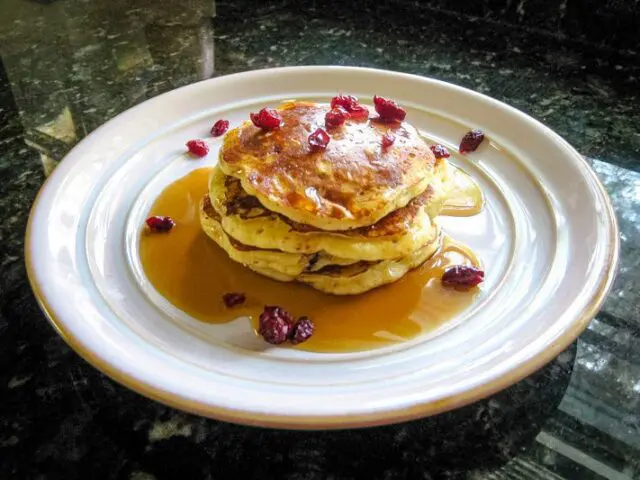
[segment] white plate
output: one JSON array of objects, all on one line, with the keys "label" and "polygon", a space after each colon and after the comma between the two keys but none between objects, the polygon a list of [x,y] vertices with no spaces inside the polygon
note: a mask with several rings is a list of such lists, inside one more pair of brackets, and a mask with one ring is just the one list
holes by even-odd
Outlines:
[{"label": "white plate", "polygon": [[[149,397],[181,409],[234,422],[293,428],[338,428],[389,423],[429,415],[470,403],[516,382],[545,364],[570,344],[594,316],[611,286],[618,258],[618,227],[606,192],[582,157],[555,133],[519,111],[481,94],[431,79],[371,69],[332,67],[296,67],[249,72],[200,82],[156,97],[110,120],[74,148],[46,182],[33,206],[26,237],[26,261],[31,284],[45,312],[58,331],[79,354],[112,378]],[[487,278],[478,300],[446,328],[398,346],[351,354],[317,354],[290,349],[264,348],[243,320],[223,325],[204,325],[175,308],[148,284],[136,258],[139,228],[151,203],[164,186],[193,169],[214,163],[219,142],[207,134],[214,119],[224,117],[236,125],[260,107],[287,99],[325,99],[344,91],[368,100],[375,94],[395,98],[407,108],[409,121],[454,150],[462,135],[471,128],[483,128],[489,138],[477,152],[457,161],[483,185],[488,205],[478,217],[444,219],[444,227],[455,238],[470,245],[486,264]],[[194,161],[183,154],[185,141],[196,137],[207,138],[213,149],[205,161]]]}]

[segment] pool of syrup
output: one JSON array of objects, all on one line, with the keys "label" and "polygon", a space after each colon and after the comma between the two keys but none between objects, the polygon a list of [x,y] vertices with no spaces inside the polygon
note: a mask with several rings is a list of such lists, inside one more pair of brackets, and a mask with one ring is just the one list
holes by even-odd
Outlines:
[{"label": "pool of syrup", "polygon": [[448,197],[446,203],[440,211],[439,215],[444,216],[472,216],[481,212],[484,206],[484,196],[482,191],[474,180],[467,173],[460,169],[450,165],[451,173],[447,187],[448,191]]},{"label": "pool of syrup", "polygon": [[[143,268],[152,285],[174,305],[200,321],[211,323],[225,323],[247,315],[252,323],[246,329],[256,329],[258,316],[265,305],[279,305],[297,316],[307,315],[316,323],[316,330],[313,337],[296,348],[319,352],[350,352],[374,349],[408,340],[439,327],[471,304],[479,290],[461,291],[442,288],[440,278],[444,270],[451,265],[479,265],[478,260],[468,248],[444,235],[440,250],[431,259],[396,282],[359,295],[337,296],[322,293],[302,284],[281,282],[264,277],[229,259],[225,252],[202,232],[199,222],[199,202],[208,190],[209,167],[194,171],[165,188],[152,206],[149,215],[169,215],[176,221],[176,227],[167,234],[142,234],[140,242],[140,254]],[[470,210],[479,209],[476,201],[462,198],[465,194],[461,193],[452,203],[450,214],[468,215]],[[228,310],[222,301],[222,295],[229,292],[244,292],[248,298],[244,305]]]}]

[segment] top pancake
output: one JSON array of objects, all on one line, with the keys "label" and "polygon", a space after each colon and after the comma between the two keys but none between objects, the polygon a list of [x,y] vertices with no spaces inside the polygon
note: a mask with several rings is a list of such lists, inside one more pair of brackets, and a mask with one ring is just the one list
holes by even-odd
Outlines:
[{"label": "top pancake", "polygon": [[[245,191],[259,200],[262,205],[295,221],[326,230],[345,230],[371,225],[393,211],[404,206],[427,189],[434,174],[435,157],[414,127],[404,122],[400,124],[386,124],[373,119],[364,121],[348,120],[343,126],[327,130],[331,138],[326,150],[312,151],[307,140],[309,135],[318,128],[325,128],[325,115],[330,105],[305,102],[289,102],[278,108],[284,124],[275,131],[264,131],[248,121],[225,136],[220,155],[220,166],[225,173],[239,179]],[[382,150],[381,139],[386,132],[394,133],[396,140],[392,146]]]}]

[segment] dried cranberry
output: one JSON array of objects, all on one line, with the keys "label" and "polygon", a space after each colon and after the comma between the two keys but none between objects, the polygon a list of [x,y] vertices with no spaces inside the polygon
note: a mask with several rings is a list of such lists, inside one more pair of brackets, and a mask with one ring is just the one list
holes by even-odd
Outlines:
[{"label": "dried cranberry", "polygon": [[356,105],[349,113],[349,115],[351,119],[360,120],[365,120],[369,118],[369,111],[367,107],[362,105]]},{"label": "dried cranberry", "polygon": [[282,125],[282,120],[280,115],[275,109],[271,108],[265,107],[257,113],[250,113],[251,120],[255,126],[261,128],[265,130],[273,130],[278,128]]},{"label": "dried cranberry", "polygon": [[441,279],[443,285],[448,286],[472,287],[484,282],[484,271],[478,269],[474,267],[466,266],[455,266],[447,269],[444,273]]},{"label": "dried cranberry", "polygon": [[325,123],[327,128],[339,127],[344,124],[349,117],[349,113],[341,106],[336,106],[326,113],[325,118]]},{"label": "dried cranberry", "polygon": [[226,307],[231,308],[235,306],[243,304],[245,302],[246,298],[244,293],[236,292],[229,293],[225,293],[222,298],[224,302]]},{"label": "dried cranberry", "polygon": [[170,231],[175,225],[173,219],[167,216],[153,216],[146,219],[146,224],[150,231],[154,232],[165,233]]},{"label": "dried cranberry", "polygon": [[313,150],[318,150],[325,149],[330,141],[330,138],[326,131],[321,128],[319,128],[311,134],[308,138],[308,142]]},{"label": "dried cranberry", "polygon": [[207,155],[209,151],[209,148],[205,142],[201,140],[189,140],[186,145],[190,153],[191,153],[199,157],[203,157]]},{"label": "dried cranberry", "polygon": [[289,338],[293,325],[293,318],[290,313],[279,307],[275,306],[265,306],[263,311],[259,318],[259,332],[266,342],[276,345],[283,343]]},{"label": "dried cranberry", "polygon": [[221,136],[222,135],[228,130],[229,126],[229,122],[230,121],[221,119],[221,120],[216,121],[211,130],[211,135],[215,137]]},{"label": "dried cranberry", "polygon": [[381,143],[382,143],[382,148],[388,148],[395,142],[396,136],[392,133],[389,132],[384,135],[383,135]]},{"label": "dried cranberry", "polygon": [[450,154],[447,148],[442,145],[438,144],[436,145],[432,145],[430,148],[434,155],[436,159],[445,158],[449,158]]},{"label": "dried cranberry", "polygon": [[381,121],[388,122],[399,122],[404,120],[406,116],[406,111],[395,102],[392,100],[381,97],[375,96],[373,99],[376,112],[379,114]]},{"label": "dried cranberry", "polygon": [[308,317],[304,316],[300,317],[294,325],[290,334],[291,343],[295,345],[303,342],[309,339],[313,334],[315,330],[315,325]]},{"label": "dried cranberry", "polygon": [[343,95],[341,94],[332,98],[331,103],[331,109],[335,108],[339,106],[343,108],[348,112],[351,112],[354,108],[359,106],[359,102],[357,98],[353,96],[349,95]]},{"label": "dried cranberry", "polygon": [[459,152],[462,154],[475,151],[483,141],[485,137],[484,132],[478,129],[475,129],[465,134],[461,141],[459,148]]}]

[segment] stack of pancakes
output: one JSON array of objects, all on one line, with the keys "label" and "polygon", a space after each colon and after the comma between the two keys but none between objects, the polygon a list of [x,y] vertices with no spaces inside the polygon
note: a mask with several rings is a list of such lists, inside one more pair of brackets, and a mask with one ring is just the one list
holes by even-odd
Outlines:
[{"label": "stack of pancakes", "polygon": [[[304,282],[322,291],[334,294],[357,294],[397,280],[432,256],[439,248],[440,230],[434,221],[446,198],[444,185],[449,175],[445,159],[436,160],[428,145],[411,125],[405,122],[389,124],[374,120],[349,120],[342,126],[327,130],[331,139],[325,150],[311,149],[307,139],[317,128],[325,128],[325,115],[331,106],[306,102],[288,102],[278,109],[283,121],[281,128],[269,131],[258,128],[248,121],[227,133],[210,181],[209,193],[202,201],[200,214],[203,230],[233,259],[259,273],[278,280]],[[385,149],[380,140],[388,133],[395,135],[395,142]]]}]

